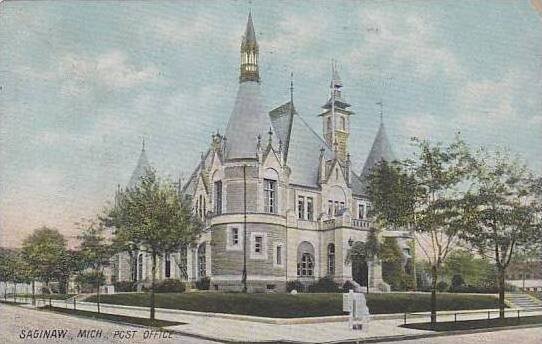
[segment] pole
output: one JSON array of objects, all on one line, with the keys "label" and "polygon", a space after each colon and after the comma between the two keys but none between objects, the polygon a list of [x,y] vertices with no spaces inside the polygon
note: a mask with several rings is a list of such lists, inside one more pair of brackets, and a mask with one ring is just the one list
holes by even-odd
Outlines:
[{"label": "pole", "polygon": [[243,223],[244,227],[243,234],[243,272],[242,276],[243,288],[243,292],[246,293],[247,291],[247,265],[246,242],[247,234],[246,236],[247,228],[247,214],[246,191],[246,165],[243,165],[243,191],[244,195],[243,199],[244,207],[244,216]]}]

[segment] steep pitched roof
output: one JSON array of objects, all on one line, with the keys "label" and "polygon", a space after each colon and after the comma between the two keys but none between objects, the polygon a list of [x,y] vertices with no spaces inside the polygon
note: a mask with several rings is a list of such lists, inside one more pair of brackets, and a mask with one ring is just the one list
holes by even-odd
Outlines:
[{"label": "steep pitched roof", "polygon": [[361,173],[362,178],[366,177],[370,174],[370,170],[381,161],[384,160],[390,162],[396,160],[386,133],[385,127],[383,122],[381,122],[376,136],[369,154],[366,160]]},{"label": "steep pitched roof", "polygon": [[242,44],[257,44],[256,39],[256,38],[251,12],[249,12],[249,14],[246,29],[243,38]]},{"label": "steep pitched roof", "polygon": [[268,115],[263,109],[263,105],[259,83],[255,81],[246,81],[239,84],[238,91],[233,110],[229,119],[225,133],[227,141],[226,148],[226,159],[239,159],[256,158],[256,150],[257,138],[259,135],[263,138],[272,126]]},{"label": "steep pitched roof", "polygon": [[[334,155],[331,149],[325,142],[304,120],[295,110],[292,104],[289,102],[270,112],[270,117],[275,131],[283,142],[284,148],[287,155],[287,165],[291,168],[290,183],[310,187],[319,187],[319,182],[320,150],[324,148],[324,158],[327,160],[333,159]],[[291,106],[293,111],[289,111]]]},{"label": "steep pitched roof", "polygon": [[145,176],[148,170],[152,168],[147,158],[144,146],[143,146],[136,166],[133,172],[129,181],[128,186],[130,188],[134,187],[139,181],[141,177]]}]

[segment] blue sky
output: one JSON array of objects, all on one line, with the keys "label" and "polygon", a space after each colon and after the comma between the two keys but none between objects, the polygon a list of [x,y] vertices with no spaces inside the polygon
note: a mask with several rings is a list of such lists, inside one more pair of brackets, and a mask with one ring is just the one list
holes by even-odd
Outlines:
[{"label": "blue sky", "polygon": [[411,1],[281,1],[190,2],[98,1],[1,2],[0,13],[0,245],[17,245],[23,237],[42,224],[56,227],[68,235],[76,233],[73,222],[96,215],[113,196],[117,184],[126,184],[137,160],[145,136],[149,159],[164,177],[188,176],[217,129],[223,132],[234,101],[238,77],[239,47],[249,8],[252,12],[260,48],[261,76],[267,110],[289,100],[289,72],[294,72],[296,108],[319,133],[322,127],[317,115],[328,94],[331,58],[338,59],[345,95],[354,110],[350,148],[355,168],[360,171],[378,126],[378,101],[383,99],[386,125],[396,154],[401,158],[410,152],[409,139],[412,135],[447,142],[459,130],[472,146],[506,147],[522,156],[536,173],[542,173],[542,19],[530,1]]}]

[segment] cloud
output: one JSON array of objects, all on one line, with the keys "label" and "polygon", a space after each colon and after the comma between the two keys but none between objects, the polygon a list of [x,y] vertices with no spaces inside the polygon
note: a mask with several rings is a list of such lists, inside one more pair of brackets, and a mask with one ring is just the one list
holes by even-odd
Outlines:
[{"label": "cloud", "polygon": [[62,89],[64,94],[79,95],[86,93],[92,83],[96,83],[109,89],[126,88],[131,88],[140,84],[156,80],[159,73],[158,68],[151,64],[143,67],[139,67],[129,63],[125,54],[117,49],[97,56],[93,58],[91,57],[72,54],[65,55],[61,60],[60,69],[60,76],[65,79]]},{"label": "cloud", "polygon": [[[462,73],[462,69],[453,52],[440,40],[436,37],[433,25],[417,12],[388,11],[381,8],[367,8],[362,9],[359,14],[360,22],[364,31],[363,36],[364,41],[349,53],[348,60],[351,65],[359,67],[376,64],[383,59],[389,61],[387,68],[391,69],[395,68],[412,70],[414,76],[424,79],[440,74],[444,74],[448,76],[456,76]],[[363,73],[369,72],[364,68]]]},{"label": "cloud", "polygon": [[278,22],[274,31],[274,35],[268,38],[262,40],[260,46],[265,47],[266,50],[279,51],[285,55],[297,52],[300,52],[312,44],[321,42],[324,33],[327,29],[328,21],[325,14],[319,13],[301,14],[295,14],[291,13],[283,16],[281,21]]}]

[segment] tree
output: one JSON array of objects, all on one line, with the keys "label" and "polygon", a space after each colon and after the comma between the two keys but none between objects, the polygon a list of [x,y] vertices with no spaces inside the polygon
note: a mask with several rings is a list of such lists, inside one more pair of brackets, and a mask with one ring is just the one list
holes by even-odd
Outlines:
[{"label": "tree", "polygon": [[155,316],[155,299],[154,294],[156,275],[157,257],[167,253],[176,252],[180,248],[194,242],[203,228],[193,215],[189,206],[182,202],[176,189],[171,183],[159,180],[153,170],[149,169],[136,185],[121,192],[114,207],[108,211],[105,223],[114,228],[114,235],[128,245],[133,245],[150,253],[152,261],[150,301],[151,306],[150,313],[151,321]]},{"label": "tree", "polygon": [[382,276],[385,282],[389,284],[393,290],[403,290],[407,287],[408,283],[407,279],[408,277],[405,272],[403,263],[404,263],[403,255],[399,246],[395,238],[385,238],[381,248],[381,252],[380,257],[382,261]]},{"label": "tree", "polygon": [[455,275],[461,275],[463,278],[465,283],[471,285],[479,285],[486,279],[488,275],[492,275],[493,268],[490,261],[487,259],[477,257],[472,253],[462,248],[451,253],[447,259],[443,267],[443,274],[450,279]]},{"label": "tree", "polygon": [[67,257],[66,240],[56,229],[52,229],[43,227],[36,230],[23,241],[22,250],[22,256],[26,263],[33,268],[33,275],[42,280],[45,284],[49,289],[49,282],[53,280],[61,281],[62,276],[65,272],[65,261]]},{"label": "tree", "polygon": [[536,180],[526,166],[506,153],[501,152],[489,153],[483,150],[472,162],[472,178],[464,204],[465,213],[464,220],[467,230],[462,233],[462,238],[482,255],[487,256],[494,260],[497,268],[498,276],[500,318],[504,320],[505,298],[505,274],[517,247],[527,247],[541,241],[542,235],[541,220],[542,204],[536,193]]},{"label": "tree", "polygon": [[7,297],[7,288],[8,282],[12,280],[12,276],[15,271],[15,264],[13,251],[4,248],[0,248],[0,281],[4,282],[4,299],[8,298]]},{"label": "tree", "polygon": [[81,241],[79,248],[79,253],[81,264],[83,269],[90,269],[90,272],[85,270],[85,282],[94,285],[97,291],[97,305],[98,313],[100,313],[100,287],[104,282],[103,273],[104,267],[108,266],[110,262],[110,259],[113,254],[112,246],[107,241],[105,237],[105,228],[102,222],[88,221],[83,227],[79,238]]},{"label": "tree", "polygon": [[[357,264],[363,264],[367,263],[371,259],[379,258],[381,249],[380,242],[378,238],[378,230],[375,228],[371,228],[368,235],[366,242],[357,242],[353,243],[351,248],[348,251],[345,259],[345,263],[354,265]],[[367,280],[367,292],[369,292],[369,284]]]},{"label": "tree", "polygon": [[425,140],[413,139],[416,150],[413,158],[391,163],[383,161],[375,166],[368,178],[368,193],[376,220],[386,227],[397,228],[408,228],[416,232],[415,239],[431,266],[432,283],[431,288],[431,322],[436,323],[436,303],[437,281],[440,274],[443,262],[454,246],[460,229],[459,220],[461,216],[460,202],[462,198],[461,186],[468,173],[470,154],[468,146],[457,136],[450,145],[443,147],[441,143],[433,144]]}]

